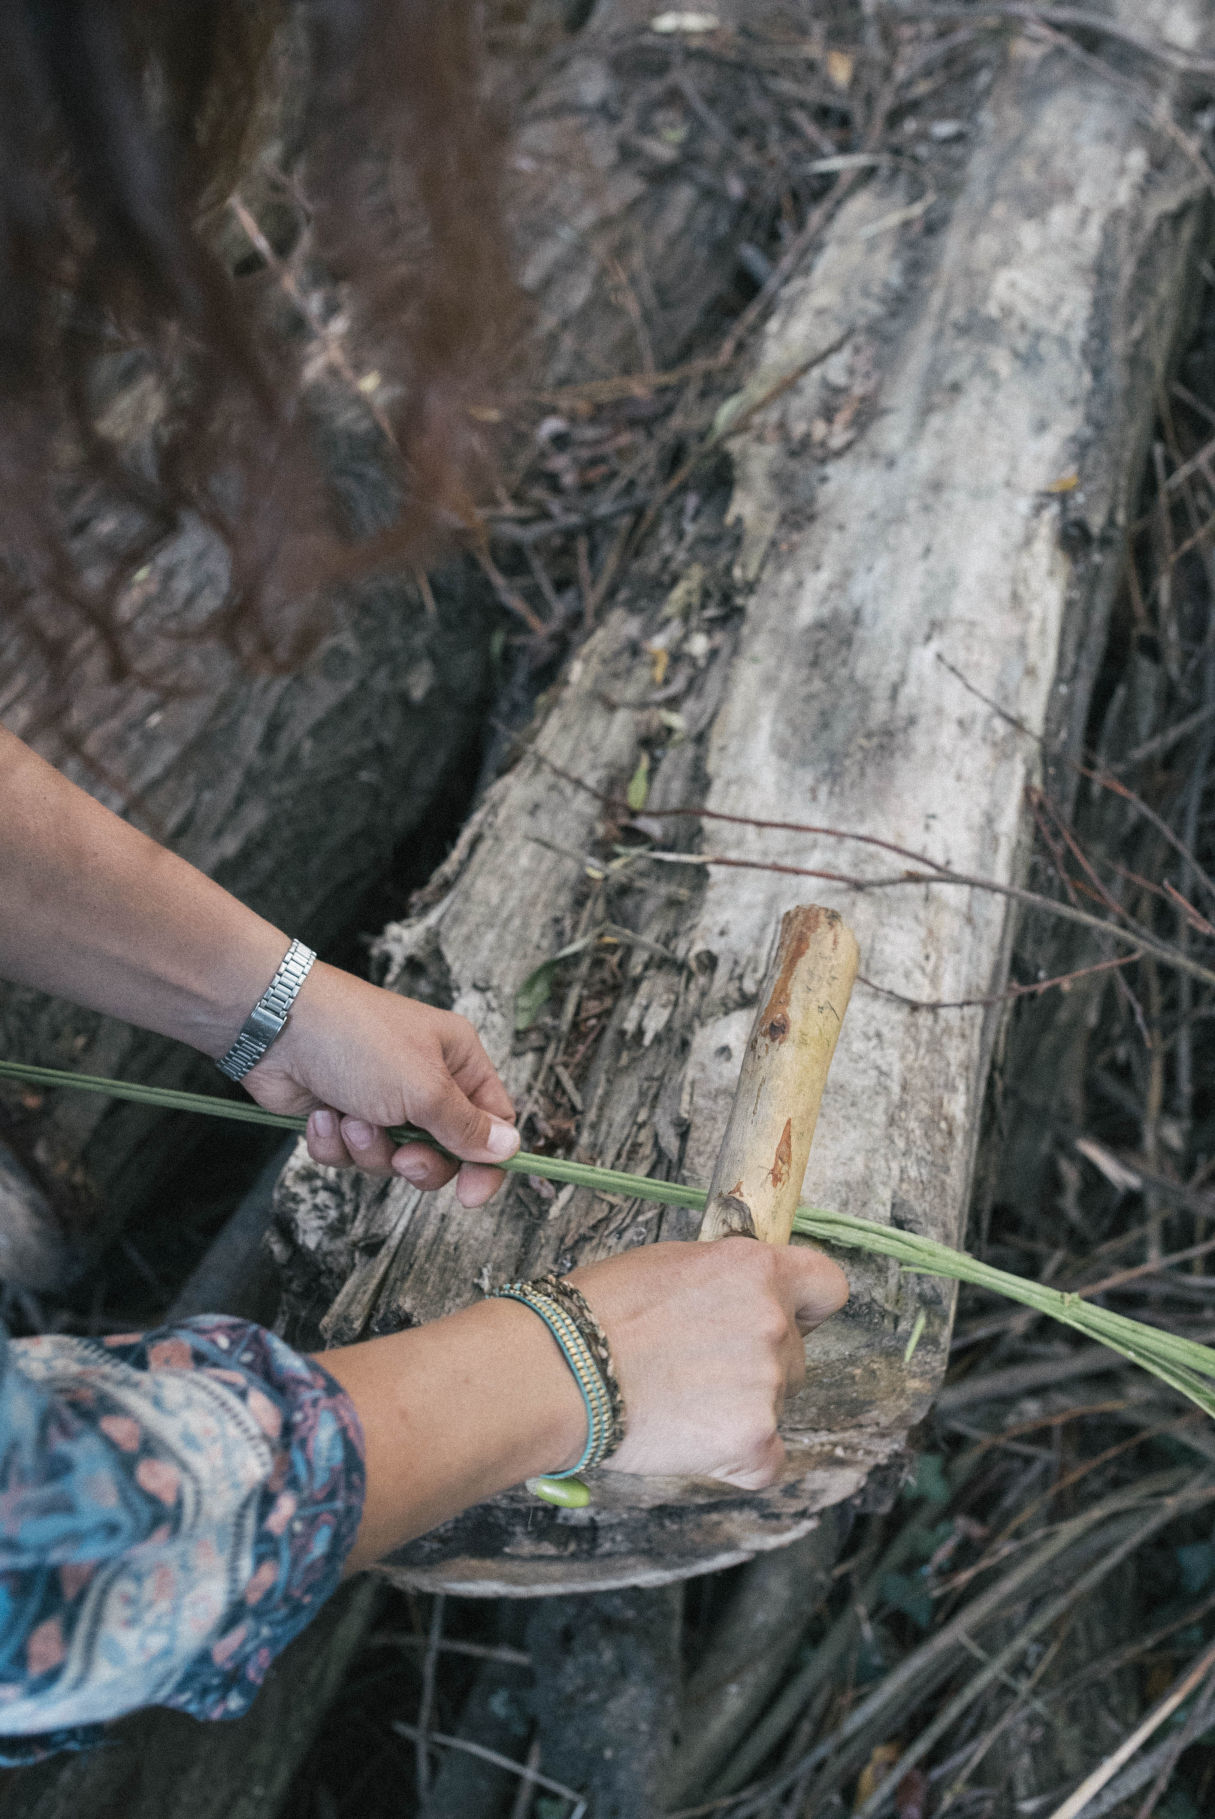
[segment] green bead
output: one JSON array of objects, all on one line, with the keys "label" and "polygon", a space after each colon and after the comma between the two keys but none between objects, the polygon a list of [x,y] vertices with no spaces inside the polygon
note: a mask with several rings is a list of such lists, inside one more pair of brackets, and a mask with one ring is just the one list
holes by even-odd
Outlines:
[{"label": "green bead", "polygon": [[588,1486],[580,1478],[552,1478],[540,1476],[526,1480],[526,1487],[535,1496],[560,1508],[578,1509],[588,1506],[591,1500]]}]

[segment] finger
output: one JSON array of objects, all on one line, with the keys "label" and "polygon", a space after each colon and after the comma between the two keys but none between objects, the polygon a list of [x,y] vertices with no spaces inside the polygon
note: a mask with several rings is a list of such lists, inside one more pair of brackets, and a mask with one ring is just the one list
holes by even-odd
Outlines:
[{"label": "finger", "polygon": [[786,1379],[786,1395],[792,1394],[804,1384],[806,1376],[806,1360],[803,1336],[798,1328],[791,1323],[788,1342],[782,1350],[782,1359],[785,1367]]},{"label": "finger", "polygon": [[719,1480],[744,1489],[757,1490],[766,1488],[778,1480],[784,1467],[786,1451],[779,1434],[773,1433],[767,1442],[756,1450],[755,1456],[740,1467],[713,1474]]},{"label": "finger", "polygon": [[465,1163],[460,1168],[457,1183],[457,1196],[461,1204],[470,1210],[484,1205],[500,1188],[506,1178],[503,1171],[474,1163]]},{"label": "finger", "polygon": [[513,1123],[516,1116],[515,1108],[509,1094],[499,1078],[491,1069],[490,1075],[467,1092],[473,1104],[505,1122]]},{"label": "finger", "polygon": [[392,1173],[392,1159],[394,1146],[386,1131],[357,1118],[345,1117],[341,1120],[341,1136],[356,1166],[366,1172],[386,1175]]},{"label": "finger", "polygon": [[391,1159],[391,1171],[424,1191],[433,1191],[447,1184],[457,1173],[458,1164],[443,1156],[428,1145],[414,1142],[400,1146],[394,1152]]},{"label": "finger", "polygon": [[319,1164],[332,1167],[351,1167],[352,1158],[341,1137],[339,1116],[333,1109],[321,1108],[312,1112],[308,1118],[306,1132],[306,1144],[311,1158]]},{"label": "finger", "polygon": [[515,1111],[512,1101],[473,1027],[461,1018],[456,1026],[457,1046],[448,1048],[445,1057],[454,1081],[472,1103],[492,1116],[507,1122],[514,1122]]},{"label": "finger", "polygon": [[813,1248],[797,1245],[779,1250],[781,1283],[797,1325],[804,1332],[808,1332],[842,1308],[849,1298],[849,1285],[843,1270],[823,1253]]},{"label": "finger", "polygon": [[492,1165],[506,1159],[519,1148],[518,1131],[509,1121],[475,1105],[451,1076],[445,1073],[434,1076],[411,1095],[411,1109],[420,1124],[446,1149],[462,1160]]}]

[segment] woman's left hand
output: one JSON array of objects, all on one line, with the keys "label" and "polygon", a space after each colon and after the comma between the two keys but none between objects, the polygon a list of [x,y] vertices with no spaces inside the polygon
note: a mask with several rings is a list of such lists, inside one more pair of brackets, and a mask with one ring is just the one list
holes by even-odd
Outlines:
[{"label": "woman's left hand", "polygon": [[[356,1166],[372,1173],[400,1176],[429,1191],[457,1177],[458,1198],[467,1208],[484,1204],[502,1183],[502,1172],[493,1166],[520,1147],[512,1103],[471,1024],[465,1018],[398,995],[318,961],[305,981],[282,1033],[242,1083],[258,1103],[274,1111],[308,1115],[307,1147],[315,1162],[331,1166]],[[387,1129],[404,1124],[420,1125],[459,1162],[421,1142],[394,1145]]]}]

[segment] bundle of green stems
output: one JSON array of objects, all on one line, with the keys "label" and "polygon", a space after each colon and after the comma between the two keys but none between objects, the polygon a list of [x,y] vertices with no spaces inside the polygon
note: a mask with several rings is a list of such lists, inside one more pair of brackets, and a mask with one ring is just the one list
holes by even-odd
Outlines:
[{"label": "bundle of green stems", "polygon": [[[794,1231],[830,1245],[890,1257],[907,1270],[962,1281],[996,1293],[1072,1327],[1152,1373],[1215,1417],[1215,1349],[1086,1301],[1080,1293],[1062,1291],[994,1267],[936,1240],[849,1214],[803,1205],[797,1210]],[[252,1103],[0,1060],[0,1077],[49,1088],[72,1088],[159,1107],[302,1132],[307,1121],[301,1117],[270,1112]],[[706,1189],[521,1150],[502,1165],[506,1170],[614,1195],[699,1210],[706,1205]],[[393,1130],[394,1139],[434,1141],[412,1126]]]}]

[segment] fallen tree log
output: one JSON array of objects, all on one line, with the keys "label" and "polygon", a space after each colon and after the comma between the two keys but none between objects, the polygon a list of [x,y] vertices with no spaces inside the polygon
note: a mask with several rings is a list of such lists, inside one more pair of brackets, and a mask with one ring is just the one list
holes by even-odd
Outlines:
[{"label": "fallen tree log", "polygon": [[[452,1006],[475,1021],[533,1129],[609,1166],[708,1178],[778,916],[806,887],[779,867],[811,872],[816,897],[843,910],[859,937],[869,990],[858,988],[820,1123],[806,1197],[960,1242],[1012,924],[1000,894],[901,881],[909,860],[837,836],[873,836],[1004,887],[1019,881],[1025,854],[1024,786],[1077,751],[1159,380],[1185,313],[1186,272],[1204,216],[1205,184],[1191,161],[1158,139],[1121,87],[1058,50],[1012,45],[952,184],[937,198],[890,171],[845,203],[818,254],[786,287],[744,390],[718,414],[717,446],[733,421],[734,486],[724,526],[705,485],[694,530],[660,534],[645,578],[581,651],[522,759],[490,791],[417,917],[386,929],[376,953],[387,983]],[[941,1379],[953,1301],[943,1286],[849,1256],[850,1307],[809,1342],[809,1386],[787,1413],[788,1472],[767,1494],[597,1474],[589,1510],[543,1511],[519,1491],[402,1550],[382,1569],[399,1584],[508,1595],[661,1583],[789,1542],[898,1454]],[[693,1228],[686,1215],[513,1181],[487,1209],[316,1169],[297,1151],[278,1191],[278,1245],[287,1283],[284,1329],[302,1342],[344,1340],[447,1313],[493,1280],[556,1268]],[[1199,37],[1200,9],[1159,5],[1136,22]],[[727,821],[662,818],[697,802]],[[743,824],[746,817],[815,825],[776,832]],[[523,1033],[549,983],[553,1008]]]},{"label": "fallen tree log", "polygon": [[[433,576],[434,617],[410,580],[388,579],[364,588],[308,668],[287,678],[250,678],[217,656],[204,662],[199,693],[168,699],[127,684],[115,689],[90,669],[72,678],[72,746],[43,723],[48,698],[13,636],[0,633],[0,718],[113,808],[125,812],[266,916],[322,949],[353,932],[367,887],[382,882],[402,844],[467,798],[495,678],[492,642],[502,614],[476,564],[456,560]],[[692,144],[698,178],[650,162],[630,141],[642,30],[625,5],[603,5],[588,28],[527,68],[512,178],[523,282],[534,300],[534,368],[550,385],[671,358],[729,271],[748,200],[711,179],[719,149]],[[44,1195],[87,1252],[158,1195],[163,1174],[194,1135],[188,1123],[75,1095],[50,1095],[43,1104],[6,1089],[0,1111]],[[0,1049],[31,1061],[205,1090],[216,1085],[212,1071],[188,1050],[36,993],[0,984]],[[373,522],[385,489],[375,424],[331,372],[326,380],[330,456],[346,507],[357,525]],[[208,596],[218,556],[201,529],[177,535],[143,578],[150,620]],[[148,403],[137,387],[110,400],[107,422],[134,441],[148,433]]]}]

